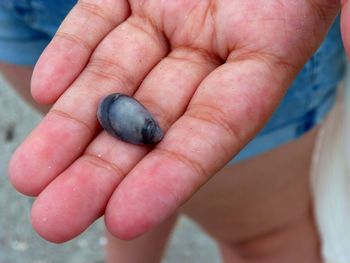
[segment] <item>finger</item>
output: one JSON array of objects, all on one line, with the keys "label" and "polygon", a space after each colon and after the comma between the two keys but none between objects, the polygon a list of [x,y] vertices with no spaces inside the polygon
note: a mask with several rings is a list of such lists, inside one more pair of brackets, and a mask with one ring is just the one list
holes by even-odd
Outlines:
[{"label": "finger", "polygon": [[37,102],[45,104],[53,104],[58,98],[69,86],[83,69],[94,50],[104,37],[114,28],[127,18],[129,14],[129,7],[127,1],[123,0],[94,1],[88,0],[80,0],[71,11],[63,22],[55,36],[41,56],[34,70],[32,80],[32,95]]},{"label": "finger", "polygon": [[150,33],[152,26],[140,20],[130,19],[112,32],[98,47],[86,68],[80,76],[57,102],[40,124],[29,136],[13,155],[9,168],[10,179],[19,192],[29,195],[36,195],[83,152],[99,128],[96,116],[98,101],[104,96],[113,92],[119,92],[132,95],[152,67],[158,63],[167,53],[167,48],[161,40]]},{"label": "finger", "polygon": [[350,2],[348,1],[343,0],[342,2],[343,6],[342,5],[341,24],[341,28],[344,45],[344,46],[349,57],[350,57]]},{"label": "finger", "polygon": [[[84,155],[48,186],[39,196],[35,202],[32,212],[32,219],[33,225],[40,235],[51,241],[62,242],[75,237],[83,231],[102,214],[110,196],[123,178],[151,148],[133,145],[115,139],[103,132],[90,145]],[[137,99],[149,109],[165,130],[183,113],[191,96],[204,77],[218,65],[204,54],[190,50],[179,49],[174,51],[157,65],[147,77],[135,95]]]},{"label": "finger", "polygon": [[157,225],[170,215],[216,172],[238,152],[261,127],[273,110],[296,72],[278,63],[272,64],[259,60],[251,59],[226,64],[216,70],[204,80],[195,94],[186,112],[169,130],[160,144],[143,159],[136,166],[120,184],[112,196],[106,208],[105,219],[109,231],[120,238],[127,239],[134,238]]}]

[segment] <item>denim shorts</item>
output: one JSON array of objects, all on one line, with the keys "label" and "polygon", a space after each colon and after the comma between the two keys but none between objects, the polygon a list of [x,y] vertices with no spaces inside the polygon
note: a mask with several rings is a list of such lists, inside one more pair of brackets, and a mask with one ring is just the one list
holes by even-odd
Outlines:
[{"label": "denim shorts", "polygon": [[[339,21],[339,17],[333,25],[322,45],[314,55],[307,63],[291,85],[280,105],[260,132],[230,163],[234,163],[261,154],[298,138],[310,130],[322,121],[330,110],[335,101],[337,86],[342,79],[345,71],[346,61],[344,50],[341,39]],[[75,0],[0,0],[0,61],[23,65],[34,65],[44,48],[49,42],[63,19],[76,2]]]}]

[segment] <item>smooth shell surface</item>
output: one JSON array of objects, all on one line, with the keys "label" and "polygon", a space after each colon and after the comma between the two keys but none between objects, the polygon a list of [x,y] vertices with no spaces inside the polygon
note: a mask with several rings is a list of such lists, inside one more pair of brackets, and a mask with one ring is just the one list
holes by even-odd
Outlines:
[{"label": "smooth shell surface", "polygon": [[159,142],[163,137],[163,132],[158,123],[144,106],[135,99],[126,95],[116,93],[108,96],[101,100],[98,108],[97,117],[102,127],[111,135],[129,143],[138,144],[153,144]]}]

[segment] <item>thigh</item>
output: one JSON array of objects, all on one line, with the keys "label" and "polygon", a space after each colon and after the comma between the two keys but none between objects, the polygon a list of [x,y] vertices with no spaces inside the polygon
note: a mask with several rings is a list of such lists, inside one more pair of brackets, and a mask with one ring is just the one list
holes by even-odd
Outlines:
[{"label": "thigh", "polygon": [[15,91],[31,106],[40,112],[45,113],[49,110],[50,106],[37,104],[31,96],[30,87],[31,78],[33,70],[33,67],[29,66],[22,66],[0,62],[0,73]]},{"label": "thigh", "polygon": [[139,237],[133,240],[125,241],[127,240],[121,240],[113,236],[107,231],[106,233],[108,241],[106,247],[106,263],[116,263],[120,262],[125,263],[160,263],[166,247],[169,237],[174,226],[177,220],[177,214],[174,214],[165,221],[155,228],[146,233]]},{"label": "thigh", "polygon": [[318,129],[317,127],[299,139],[266,153],[225,168],[216,175],[179,210],[196,221],[211,235],[220,241],[233,244],[238,244],[281,229],[303,218],[310,210],[310,204],[309,173],[314,145]]},{"label": "thigh", "polygon": [[2,76],[6,79],[8,83],[12,86],[19,92],[21,92],[25,95],[29,95],[30,93],[30,83],[33,70],[33,66],[22,66],[0,62],[0,72]]},{"label": "thigh", "polygon": [[64,17],[75,4],[77,0],[68,0],[64,1],[54,0],[47,1],[43,0],[24,0],[20,1],[0,1],[0,72],[14,89],[33,107],[45,113],[50,108],[47,106],[40,106],[35,103],[30,94],[30,84],[33,68],[41,53],[51,40]]}]

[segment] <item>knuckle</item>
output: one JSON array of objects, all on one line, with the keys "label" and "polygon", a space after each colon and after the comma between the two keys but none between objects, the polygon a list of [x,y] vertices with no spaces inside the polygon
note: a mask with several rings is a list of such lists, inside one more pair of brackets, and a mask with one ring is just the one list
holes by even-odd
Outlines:
[{"label": "knuckle", "polygon": [[163,148],[158,148],[154,150],[159,152],[164,156],[172,160],[175,160],[183,164],[191,170],[197,175],[201,175],[205,178],[209,178],[210,175],[202,164],[196,160],[186,155],[179,152],[175,152],[171,150]]},{"label": "knuckle", "polygon": [[155,22],[146,17],[138,15],[136,15],[131,17],[127,21],[129,27],[136,32],[138,32],[145,36],[148,40],[148,45],[152,45],[158,47],[162,50],[162,53],[167,53],[169,49],[169,44],[166,39],[160,28],[159,29]]},{"label": "knuckle", "polygon": [[71,121],[81,126],[84,126],[88,130],[90,134],[94,134],[94,129],[89,125],[83,121],[71,114],[67,112],[57,109],[52,109],[49,113],[49,114],[53,114],[61,118],[63,118]]},{"label": "knuckle", "polygon": [[119,166],[105,158],[92,152],[85,152],[84,155],[85,161],[94,166],[98,168],[102,168],[103,170],[112,171],[114,179],[115,178],[122,178],[126,174]]},{"label": "knuckle", "polygon": [[194,104],[189,106],[188,110],[184,116],[188,118],[194,119],[198,124],[204,127],[211,130],[211,136],[207,136],[205,139],[208,148],[215,149],[223,155],[221,156],[232,156],[232,149],[236,148],[244,142],[244,135],[240,133],[239,125],[229,120],[225,113],[215,107],[201,104]]},{"label": "knuckle", "polygon": [[145,107],[149,110],[164,130],[167,130],[176,118],[175,113],[169,111],[163,104],[153,100],[152,98],[146,100],[144,99],[140,100]]},{"label": "knuckle", "polygon": [[188,109],[186,113],[186,116],[190,117],[209,123],[214,126],[225,132],[227,134],[232,138],[236,140],[240,137],[239,132],[236,126],[231,122],[227,116],[227,114],[222,111],[222,110],[216,107],[202,104],[191,104]]},{"label": "knuckle", "polygon": [[62,31],[58,31],[55,36],[63,39],[79,46],[86,50],[87,52],[92,53],[93,49],[93,47],[86,41],[84,39],[73,33],[66,32]]},{"label": "knuckle", "polygon": [[134,88],[137,84],[135,79],[130,76],[130,73],[121,66],[121,65],[110,60],[99,58],[92,58],[86,67],[86,71],[95,75],[100,78],[108,79],[112,80],[119,86],[127,89],[129,94],[132,94]]},{"label": "knuckle", "polygon": [[119,20],[118,16],[112,16],[106,12],[106,10],[99,5],[87,0],[81,0],[77,3],[76,7],[82,11],[88,14],[88,16],[98,17],[99,18],[105,21],[106,23],[110,24],[114,24]]}]

